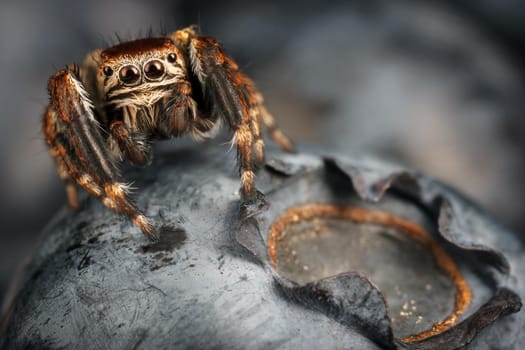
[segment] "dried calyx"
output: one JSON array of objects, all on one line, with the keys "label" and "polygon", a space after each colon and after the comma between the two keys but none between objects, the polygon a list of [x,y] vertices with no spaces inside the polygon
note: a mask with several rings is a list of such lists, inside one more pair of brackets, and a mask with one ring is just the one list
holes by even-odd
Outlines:
[{"label": "dried calyx", "polygon": [[[287,178],[278,191],[269,192],[266,199],[272,206],[259,214],[256,221],[252,218],[244,220],[244,232],[252,230],[258,234],[238,236],[240,243],[253,252],[271,271],[283,296],[306,307],[322,312],[339,322],[362,332],[381,346],[392,348],[426,349],[438,346],[444,349],[463,346],[471,342],[480,331],[506,314],[518,311],[521,306],[520,298],[504,282],[509,273],[509,264],[504,256],[493,247],[485,246],[482,240],[486,232],[479,232],[480,227],[488,228],[482,217],[478,219],[472,205],[447,188],[416,173],[393,167],[340,159],[328,159],[319,167],[300,167],[280,159],[269,162],[271,170]],[[262,244],[267,248],[266,255],[262,251]]]}]

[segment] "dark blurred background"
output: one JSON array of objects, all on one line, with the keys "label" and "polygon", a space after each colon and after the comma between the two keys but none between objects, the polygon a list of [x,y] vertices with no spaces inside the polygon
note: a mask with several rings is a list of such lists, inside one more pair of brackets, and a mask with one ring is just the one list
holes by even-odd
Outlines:
[{"label": "dark blurred background", "polygon": [[67,63],[80,63],[87,52],[115,41],[115,34],[130,39],[149,30],[172,30],[197,22],[202,32],[217,37],[248,74],[253,77],[266,97],[267,104],[288,134],[300,142],[318,144],[343,153],[371,153],[403,163],[452,184],[487,208],[504,224],[522,234],[525,217],[524,117],[525,94],[525,2],[520,0],[481,0],[419,1],[399,0],[325,1],[319,0],[252,3],[244,1],[94,1],[74,2],[65,0],[39,1],[1,0],[0,5],[0,162],[1,166],[0,189],[0,300],[10,278],[23,257],[27,256],[42,228],[65,202],[65,194],[44,144],[40,128],[42,112],[48,101],[47,78]]}]

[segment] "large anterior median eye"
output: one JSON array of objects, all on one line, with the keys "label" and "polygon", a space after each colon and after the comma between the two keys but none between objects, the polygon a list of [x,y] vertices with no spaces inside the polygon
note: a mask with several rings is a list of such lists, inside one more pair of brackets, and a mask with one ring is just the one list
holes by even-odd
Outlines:
[{"label": "large anterior median eye", "polygon": [[122,67],[119,72],[119,79],[125,84],[130,85],[136,83],[140,78],[140,72],[138,68],[133,65],[128,65],[123,67]]},{"label": "large anterior median eye", "polygon": [[147,78],[151,80],[157,80],[162,77],[165,71],[165,70],[164,66],[162,62],[158,60],[152,60],[147,62],[144,66],[144,73],[146,77]]}]

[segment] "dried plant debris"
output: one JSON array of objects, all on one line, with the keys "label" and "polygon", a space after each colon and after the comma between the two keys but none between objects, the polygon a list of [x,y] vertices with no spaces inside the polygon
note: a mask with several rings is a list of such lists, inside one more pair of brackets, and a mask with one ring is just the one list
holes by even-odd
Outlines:
[{"label": "dried plant debris", "polygon": [[525,341],[525,317],[520,310],[525,291],[525,253],[519,239],[495,223],[483,211],[451,189],[415,171],[379,161],[346,158],[338,156],[321,157],[319,151],[292,155],[273,152],[258,174],[259,196],[250,203],[239,204],[237,175],[231,170],[235,157],[225,159],[220,150],[204,147],[184,149],[159,156],[150,169],[132,174],[142,189],[135,199],[162,230],[159,243],[146,242],[137,230],[123,218],[112,216],[97,202],[87,198],[82,211],[72,215],[63,211],[48,228],[20,279],[16,295],[5,308],[0,330],[3,349],[73,347],[91,349],[207,348],[250,349],[285,348],[414,349],[499,348],[518,349]]},{"label": "dried plant debris", "polygon": [[[510,262],[503,253],[519,242],[512,236],[512,244],[498,235],[505,231],[473,204],[453,190],[413,170],[370,159],[347,159],[343,157],[324,157],[324,165],[299,174],[290,174],[288,185],[266,195],[271,209],[261,214],[259,231],[267,233],[267,265],[287,296],[340,322],[361,331],[383,347],[425,349],[429,348],[452,349],[469,345],[480,331],[503,316],[521,310],[521,300],[518,294],[524,282],[514,291],[508,288],[509,284],[516,288]],[[273,162],[286,169],[290,168],[282,158]]]}]

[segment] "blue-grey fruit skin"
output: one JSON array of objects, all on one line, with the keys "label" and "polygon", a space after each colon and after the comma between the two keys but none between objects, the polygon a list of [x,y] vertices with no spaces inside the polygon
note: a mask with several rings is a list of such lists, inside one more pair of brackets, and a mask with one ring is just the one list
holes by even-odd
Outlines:
[{"label": "blue-grey fruit skin", "polygon": [[[267,223],[262,219],[272,210],[255,209],[249,219],[254,226],[248,227],[244,213],[250,209],[240,205],[234,153],[225,153],[225,148],[198,146],[158,154],[152,166],[127,174],[137,188],[134,196],[138,204],[160,229],[160,242],[150,242],[125,218],[114,214],[93,198],[86,198],[79,212],[61,211],[44,231],[39,244],[12,289],[18,291],[5,308],[0,330],[2,349],[38,348],[46,349],[374,349],[402,347],[406,345],[393,338],[387,313],[363,316],[365,321],[382,323],[377,327],[363,329],[328,311],[293,301],[287,293],[294,293],[293,282],[282,280],[269,264],[265,249]],[[413,177],[419,185],[421,206],[434,206],[431,199],[437,194],[448,196],[453,218],[468,207],[468,221],[451,220],[441,234],[450,242],[471,249],[471,237],[463,234],[465,224],[474,225],[481,240],[481,249],[494,273],[496,287],[507,287],[524,300],[525,256],[523,247],[513,235],[484,218],[477,220],[483,213],[462,201],[455,192],[419,175]],[[276,151],[269,152],[267,166],[260,168],[256,181],[259,190],[265,194],[269,207],[278,211],[284,204],[272,202],[295,181],[309,175],[313,182],[325,182],[322,173],[336,170],[314,150],[289,156]],[[525,316],[520,312],[496,320],[465,345],[478,349],[492,348],[517,349],[525,342]],[[329,160],[343,172],[353,163],[349,178],[369,179],[371,184],[401,170],[375,162],[344,160],[334,156]],[[387,188],[372,192],[357,185],[355,191],[363,201],[380,201]],[[373,335],[369,329],[375,329],[385,334]],[[324,281],[318,285],[340,285]],[[395,177],[391,177],[391,186],[396,185]]]}]

